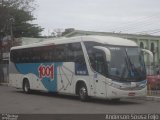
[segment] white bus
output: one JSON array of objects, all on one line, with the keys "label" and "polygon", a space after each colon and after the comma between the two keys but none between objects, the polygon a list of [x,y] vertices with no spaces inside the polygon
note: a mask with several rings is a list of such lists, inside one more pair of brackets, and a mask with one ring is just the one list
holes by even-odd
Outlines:
[{"label": "white bus", "polygon": [[88,99],[88,97],[93,97],[111,99],[117,99],[131,97],[141,97],[146,96],[147,90],[146,71],[142,52],[135,42],[125,39],[113,37],[101,36],[78,36],[80,37],[64,38],[55,40],[51,40],[39,43],[34,43],[34,44],[15,47],[12,47],[10,53],[9,73],[10,85],[17,88],[22,88],[25,93],[29,93],[33,90],[40,90],[59,93],[66,94],[79,95],[80,99],[84,101]]}]

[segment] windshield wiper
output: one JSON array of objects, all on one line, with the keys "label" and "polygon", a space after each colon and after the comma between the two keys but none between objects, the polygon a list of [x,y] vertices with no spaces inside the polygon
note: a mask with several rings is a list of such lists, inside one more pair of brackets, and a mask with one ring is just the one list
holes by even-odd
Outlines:
[{"label": "windshield wiper", "polygon": [[120,79],[120,81],[123,79],[125,78],[122,76],[124,76],[126,71],[126,66],[127,66],[128,71],[129,69],[129,67],[126,56],[125,58],[125,61],[126,65],[125,67],[124,65],[124,67],[121,74]]},{"label": "windshield wiper", "polygon": [[[135,74],[139,74],[138,75],[140,79],[141,75],[137,70],[135,67],[135,66],[131,61],[130,57],[129,57],[127,52],[125,48],[125,50],[126,56],[128,60],[129,66],[128,64],[128,68],[130,65],[130,69],[128,69],[132,71],[130,71],[131,73],[130,72],[131,76],[130,74],[131,77],[136,77]],[[132,75],[133,74],[135,75]]]}]

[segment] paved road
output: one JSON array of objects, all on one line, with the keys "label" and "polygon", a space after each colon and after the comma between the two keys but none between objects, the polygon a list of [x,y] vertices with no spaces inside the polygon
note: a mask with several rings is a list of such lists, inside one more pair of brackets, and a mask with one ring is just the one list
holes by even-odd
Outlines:
[{"label": "paved road", "polygon": [[23,94],[22,90],[5,86],[0,86],[0,113],[16,113],[14,114],[23,113],[38,113],[51,114],[65,114],[78,113],[87,114],[87,113],[91,114],[102,113],[100,114],[113,113],[160,113],[160,102],[149,101],[129,99],[124,99],[119,102],[112,102],[105,100],[101,100],[93,99],[89,102],[81,102],[77,97],[62,95],[58,95],[54,96],[53,94],[41,92],[35,92],[32,94]]}]

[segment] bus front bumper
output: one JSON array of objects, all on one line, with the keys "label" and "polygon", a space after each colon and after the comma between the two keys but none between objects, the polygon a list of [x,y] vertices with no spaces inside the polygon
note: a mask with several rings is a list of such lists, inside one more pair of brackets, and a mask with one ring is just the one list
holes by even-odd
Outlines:
[{"label": "bus front bumper", "polygon": [[108,86],[107,93],[107,98],[111,99],[120,98],[126,98],[139,97],[143,97],[147,96],[147,86],[139,90],[123,90],[110,86]]}]

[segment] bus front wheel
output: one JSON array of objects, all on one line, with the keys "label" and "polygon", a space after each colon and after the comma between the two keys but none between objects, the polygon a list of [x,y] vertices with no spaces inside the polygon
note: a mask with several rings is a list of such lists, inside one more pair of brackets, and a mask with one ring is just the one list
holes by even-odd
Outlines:
[{"label": "bus front wheel", "polygon": [[30,93],[31,89],[30,91],[30,85],[28,80],[24,80],[23,85],[23,91],[26,93]]},{"label": "bus front wheel", "polygon": [[79,97],[81,101],[87,101],[88,99],[88,94],[86,84],[85,86],[84,84],[80,86],[79,91]]}]

